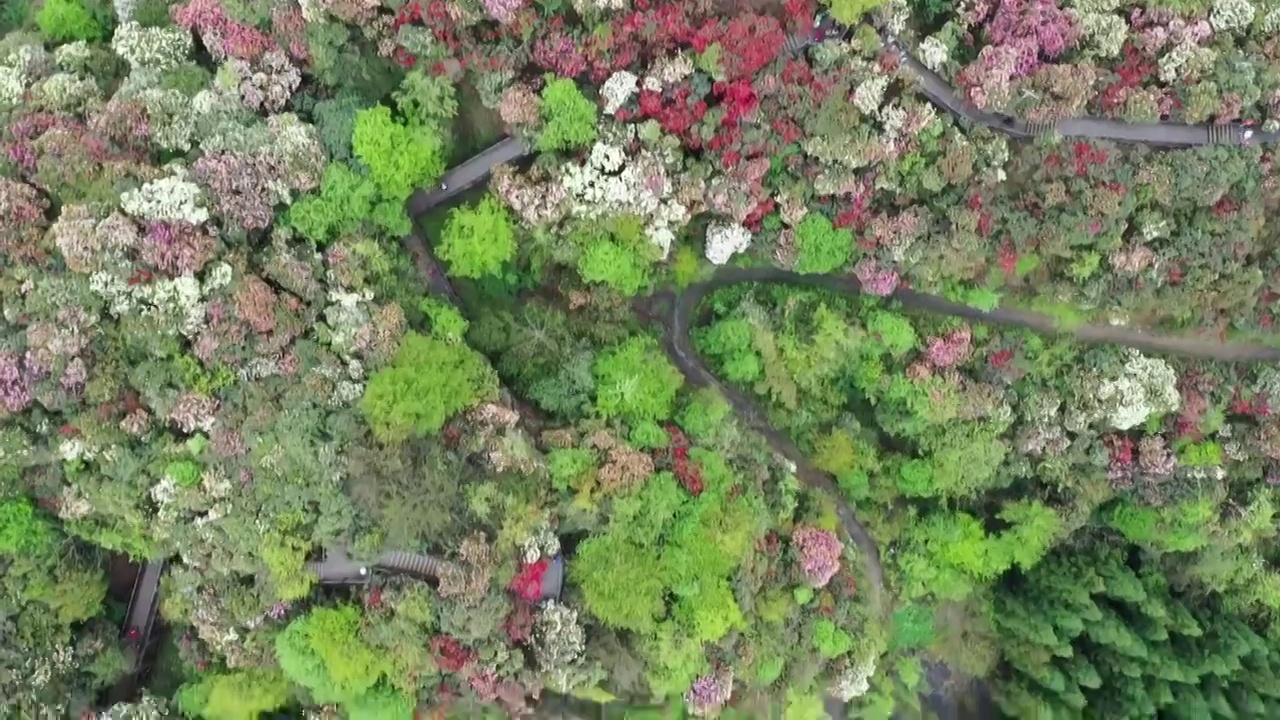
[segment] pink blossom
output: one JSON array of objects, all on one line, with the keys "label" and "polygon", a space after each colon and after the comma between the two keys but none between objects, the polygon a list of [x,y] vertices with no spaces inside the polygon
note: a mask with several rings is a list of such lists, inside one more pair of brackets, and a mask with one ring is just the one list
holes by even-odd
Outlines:
[{"label": "pink blossom", "polygon": [[844,547],[834,533],[816,528],[805,526],[796,529],[792,535],[792,542],[799,555],[802,572],[811,586],[817,588],[825,587],[839,569],[839,560]]},{"label": "pink blossom", "polygon": [[21,411],[29,405],[32,399],[32,379],[29,372],[20,365],[18,356],[10,352],[0,353],[0,407],[10,413],[16,413]]},{"label": "pink blossom", "polygon": [[202,41],[215,60],[223,60],[229,57],[250,61],[256,60],[274,44],[270,37],[254,28],[231,19],[216,0],[191,0],[185,4],[172,6],[170,10],[171,17],[176,24],[199,33]]},{"label": "pink blossom", "polygon": [[719,670],[714,673],[698,678],[684,697],[685,702],[691,714],[698,716],[712,715],[722,708],[729,700],[732,694],[733,678],[731,671],[727,670]]},{"label": "pink blossom", "polygon": [[483,4],[487,12],[496,20],[500,23],[508,23],[515,19],[517,13],[523,6],[523,0],[483,0]]},{"label": "pink blossom", "polygon": [[1015,73],[1018,78],[1028,75],[1041,65],[1041,57],[1056,59],[1077,42],[1080,33],[1073,17],[1057,5],[1057,0],[1000,0],[986,28],[988,38],[993,44],[1011,47],[1016,51]]},{"label": "pink blossom", "polygon": [[890,295],[896,290],[900,279],[899,274],[895,270],[881,268],[876,260],[872,258],[865,258],[858,262],[854,269],[854,273],[860,282],[864,293],[882,297]]},{"label": "pink blossom", "polygon": [[971,334],[970,328],[965,325],[943,337],[934,337],[929,339],[925,354],[925,358],[929,364],[936,368],[944,368],[953,366],[967,360],[972,353]]},{"label": "pink blossom", "polygon": [[216,241],[198,228],[184,223],[152,222],[147,224],[147,232],[140,249],[140,260],[165,273],[172,275],[193,274],[200,271],[212,257],[216,248]]}]

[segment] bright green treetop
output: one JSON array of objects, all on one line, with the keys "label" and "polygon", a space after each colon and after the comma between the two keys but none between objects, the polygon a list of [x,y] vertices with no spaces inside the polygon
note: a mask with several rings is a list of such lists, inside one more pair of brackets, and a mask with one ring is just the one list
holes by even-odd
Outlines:
[{"label": "bright green treetop", "polygon": [[516,249],[515,232],[511,216],[501,204],[491,196],[487,196],[473,207],[463,207],[452,209],[443,230],[439,247],[439,256],[449,263],[451,273],[462,277],[473,278],[496,274],[504,263],[514,255]]},{"label": "bright green treetop", "polygon": [[496,396],[498,385],[497,376],[484,357],[468,346],[410,332],[405,337],[391,363],[374,374],[368,382],[360,407],[375,437],[384,442],[396,443],[415,435],[432,435],[438,432],[450,417],[484,399]]}]

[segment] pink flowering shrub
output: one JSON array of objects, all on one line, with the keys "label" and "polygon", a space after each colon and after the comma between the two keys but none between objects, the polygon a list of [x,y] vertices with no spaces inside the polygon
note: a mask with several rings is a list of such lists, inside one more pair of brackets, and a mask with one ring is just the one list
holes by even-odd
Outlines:
[{"label": "pink flowering shrub", "polygon": [[721,709],[731,699],[733,684],[733,676],[730,670],[719,670],[711,674],[697,679],[689,691],[685,694],[684,699],[690,714],[697,716],[706,716],[713,715]]},{"label": "pink flowering shrub", "polygon": [[861,284],[863,291],[869,294],[882,297],[892,294],[897,289],[900,278],[896,270],[882,268],[874,258],[864,258],[857,263],[853,271]]},{"label": "pink flowering shrub", "polygon": [[177,25],[198,32],[206,48],[216,61],[221,61],[231,57],[253,62],[275,45],[271,38],[255,28],[238,22],[230,18],[217,0],[191,0],[185,4],[175,5],[170,8],[170,16]]},{"label": "pink flowering shrub", "polygon": [[945,368],[957,365],[967,360],[972,355],[971,333],[970,328],[966,325],[942,337],[934,337],[929,339],[925,354],[925,360],[935,368]]},{"label": "pink flowering shrub", "polygon": [[500,23],[510,23],[515,19],[518,12],[524,5],[523,0],[483,0],[483,4],[488,14]]},{"label": "pink flowering shrub", "polygon": [[148,222],[146,226],[146,232],[138,246],[139,257],[141,261],[163,273],[173,276],[198,273],[213,257],[216,247],[216,240],[202,229],[185,223],[161,222]]},{"label": "pink flowering shrub", "polygon": [[844,546],[833,532],[807,526],[797,528],[792,535],[792,542],[797,552],[800,562],[801,570],[807,582],[814,588],[825,587],[839,569],[839,561]]},{"label": "pink flowering shrub", "polygon": [[987,22],[986,31],[989,40],[995,45],[1008,47],[1014,51],[1014,77],[1023,77],[1031,73],[1040,66],[1042,57],[1052,60],[1058,58],[1079,39],[1079,30],[1073,17],[1058,5],[1058,0],[997,0],[994,12]]}]

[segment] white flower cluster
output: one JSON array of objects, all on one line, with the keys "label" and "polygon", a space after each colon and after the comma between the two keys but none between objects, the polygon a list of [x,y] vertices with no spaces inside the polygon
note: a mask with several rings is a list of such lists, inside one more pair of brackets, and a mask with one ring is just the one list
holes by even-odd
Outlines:
[{"label": "white flower cluster", "polygon": [[1260,25],[1260,29],[1263,34],[1269,36],[1274,34],[1280,30],[1280,8],[1275,8],[1267,11],[1262,20]]},{"label": "white flower cluster", "polygon": [[158,720],[169,717],[168,707],[166,701],[144,692],[137,703],[117,703],[105,711],[97,715],[97,720]]},{"label": "white flower cluster", "polygon": [[578,622],[576,611],[555,601],[548,601],[535,620],[533,631],[533,648],[535,660],[547,676],[549,687],[561,692],[568,691],[568,678],[572,676],[572,669],[581,661],[585,648],[585,632]]},{"label": "white flower cluster", "polygon": [[669,87],[678,83],[693,74],[695,70],[693,60],[687,55],[682,52],[674,56],[660,58],[653,65],[641,84],[645,89],[654,92],[661,92],[664,87]]},{"label": "white flower cluster", "polygon": [[138,4],[139,0],[114,0],[114,7],[117,19],[122,24],[130,21]]},{"label": "white flower cluster", "polygon": [[529,537],[525,539],[521,545],[521,554],[523,561],[527,564],[532,564],[543,558],[552,558],[558,554],[561,548],[559,539],[547,521],[543,520]]},{"label": "white flower cluster", "polygon": [[[151,140],[163,150],[186,152],[192,148],[192,139],[196,129],[195,116],[193,112],[193,102],[177,90],[168,88],[146,87],[137,92],[137,96],[147,110]],[[146,73],[135,72],[126,79],[126,84],[135,78],[143,77]],[[123,97],[118,91],[115,97]]]},{"label": "white flower cluster", "polygon": [[875,672],[877,664],[875,655],[871,654],[858,664],[847,667],[838,677],[836,683],[828,689],[832,696],[846,703],[866,694],[870,688],[869,681]]},{"label": "white flower cluster", "polygon": [[720,223],[712,223],[707,230],[705,253],[708,260],[717,266],[725,264],[732,256],[746,249],[751,244],[752,236],[748,229],[737,223],[728,224]]},{"label": "white flower cluster", "polygon": [[146,183],[140,188],[122,193],[120,200],[122,209],[132,217],[152,221],[184,222],[194,225],[200,225],[209,219],[208,211],[199,205],[203,195],[200,187],[189,180],[187,170],[179,165],[170,165],[168,176]]},{"label": "white flower cluster", "polygon": [[90,48],[85,41],[81,40],[59,46],[54,51],[54,62],[61,69],[67,72],[82,72],[88,69],[93,59]]},{"label": "white flower cluster", "polygon": [[202,299],[229,282],[232,270],[226,262],[219,262],[210,272],[203,286],[197,279],[189,275],[147,283],[128,284],[118,276],[107,272],[95,272],[90,279],[90,289],[106,301],[110,314],[121,318],[140,308],[142,317],[172,318],[172,323],[162,323],[162,326],[174,327],[187,337],[196,336],[204,325],[205,305]]},{"label": "white flower cluster", "polygon": [[1146,357],[1136,350],[1130,349],[1120,377],[1102,382],[1098,389],[1098,398],[1104,405],[1109,407],[1108,420],[1114,429],[1124,430],[1132,428],[1146,421],[1152,414],[1172,412],[1179,408],[1181,399],[1177,386],[1177,375],[1163,359]]},{"label": "white flower cluster", "polygon": [[177,67],[187,60],[193,48],[191,32],[179,26],[157,27],[143,27],[135,22],[126,22],[116,28],[111,44],[113,51],[128,63],[132,69],[144,68],[161,71],[169,70]]},{"label": "white flower cluster", "polygon": [[604,110],[605,114],[614,115],[638,90],[638,79],[636,75],[625,70],[619,70],[609,77],[600,90],[600,95],[605,100]]},{"label": "white flower cluster", "polygon": [[26,87],[43,74],[48,58],[44,50],[40,46],[26,45],[12,51],[4,61],[0,63],[0,109],[21,105]]},{"label": "white flower cluster", "polygon": [[889,77],[885,75],[876,75],[861,82],[855,90],[853,97],[853,103],[864,115],[875,116],[882,102],[889,83]]},{"label": "white flower cluster", "polygon": [[372,291],[367,289],[361,292],[347,292],[337,289],[330,289],[329,299],[332,304],[325,308],[323,315],[330,332],[329,345],[341,358],[348,359],[353,357],[357,349],[357,333],[370,322],[371,315],[367,306],[374,296]]},{"label": "white flower cluster", "polygon": [[69,73],[56,73],[33,87],[32,95],[35,102],[54,110],[72,113],[87,113],[101,106],[102,94],[96,82],[91,79]]},{"label": "white flower cluster", "polygon": [[1220,32],[1230,32],[1242,29],[1250,25],[1254,19],[1256,11],[1254,5],[1248,0],[1215,0],[1209,15],[1209,21],[1213,28]]},{"label": "white flower cluster", "polygon": [[1184,39],[1158,60],[1159,76],[1162,82],[1171,83],[1189,72],[1197,72],[1211,68],[1214,60],[1214,53],[1212,49],[1199,46],[1190,39]]},{"label": "white flower cluster", "polygon": [[917,50],[920,62],[932,70],[939,72],[949,58],[949,49],[937,36],[929,36],[922,41]]},{"label": "white flower cluster", "polygon": [[1129,30],[1127,23],[1121,16],[1110,13],[1090,13],[1079,13],[1077,18],[1083,34],[1091,43],[1098,56],[1105,57],[1115,57],[1119,55]]},{"label": "white flower cluster", "polygon": [[687,223],[690,216],[688,209],[672,197],[672,185],[668,179],[663,161],[645,150],[630,159],[620,147],[597,141],[585,164],[567,166],[561,180],[569,200],[572,215],[589,219],[632,214],[646,221],[645,230],[650,241],[662,251],[662,258],[666,257],[675,238],[675,230]]}]

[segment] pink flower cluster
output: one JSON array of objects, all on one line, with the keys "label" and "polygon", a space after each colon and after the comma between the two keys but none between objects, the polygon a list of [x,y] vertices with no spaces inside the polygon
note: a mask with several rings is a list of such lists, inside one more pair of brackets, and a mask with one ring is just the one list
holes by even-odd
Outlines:
[{"label": "pink flower cluster", "polygon": [[170,14],[173,21],[184,28],[198,32],[203,43],[215,60],[223,60],[229,57],[250,61],[256,60],[275,44],[271,38],[255,28],[238,22],[230,18],[217,0],[192,0],[188,3],[170,7]]},{"label": "pink flower cluster", "polygon": [[705,716],[714,714],[728,702],[732,693],[733,678],[732,673],[726,670],[720,670],[697,679],[684,697],[685,702],[691,714],[697,716]]},{"label": "pink flower cluster", "polygon": [[1000,0],[986,26],[987,36],[993,44],[1014,49],[1016,57],[1014,71],[1016,77],[1023,77],[1032,73],[1041,65],[1041,58],[1055,59],[1059,57],[1079,39],[1079,30],[1073,17],[1058,5],[1058,0]]},{"label": "pink flower cluster", "polygon": [[21,362],[17,354],[10,352],[0,353],[0,407],[9,413],[16,413],[25,409],[31,403],[33,379],[28,364]]},{"label": "pink flower cluster", "polygon": [[144,240],[139,249],[140,260],[164,273],[174,276],[198,273],[212,257],[216,248],[216,241],[201,229],[185,223],[153,222],[147,224],[147,230]]},{"label": "pink flower cluster", "polygon": [[792,542],[798,553],[802,571],[810,585],[815,588],[824,588],[839,569],[839,562],[843,549],[843,545],[834,533],[816,528],[807,526],[797,528],[792,535]]},{"label": "pink flower cluster", "polygon": [[900,279],[898,272],[892,269],[881,268],[878,262],[873,258],[864,258],[858,262],[854,269],[854,273],[862,286],[862,290],[869,294],[882,297],[890,295],[897,289]]},{"label": "pink flower cluster", "polygon": [[971,332],[969,326],[965,325],[943,337],[936,337],[930,338],[925,353],[925,360],[935,368],[944,368],[956,365],[968,359],[972,353]]},{"label": "pink flower cluster", "polygon": [[483,0],[483,4],[487,12],[496,20],[500,23],[508,23],[514,20],[518,12],[524,5],[523,0]]}]

